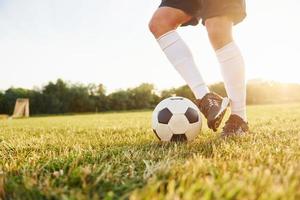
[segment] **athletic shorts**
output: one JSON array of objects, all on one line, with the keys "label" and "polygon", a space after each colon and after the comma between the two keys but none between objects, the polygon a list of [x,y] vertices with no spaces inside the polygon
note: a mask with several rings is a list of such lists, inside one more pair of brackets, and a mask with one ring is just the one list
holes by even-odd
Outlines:
[{"label": "athletic shorts", "polygon": [[205,25],[205,21],[206,19],[218,16],[227,16],[231,18],[234,24],[237,24],[243,20],[246,16],[246,7],[245,0],[162,0],[162,1],[159,7],[170,7],[182,10],[189,15],[193,17],[190,21],[181,26],[192,25],[197,25],[199,22],[199,20],[202,20],[202,24]]}]

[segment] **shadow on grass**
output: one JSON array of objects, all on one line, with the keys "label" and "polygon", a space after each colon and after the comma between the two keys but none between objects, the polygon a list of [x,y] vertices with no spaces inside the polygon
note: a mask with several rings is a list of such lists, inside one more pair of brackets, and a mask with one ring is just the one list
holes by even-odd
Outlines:
[{"label": "shadow on grass", "polygon": [[[217,137],[209,138],[204,141],[198,140],[192,143],[164,143],[152,141],[145,141],[140,144],[122,143],[94,151],[87,151],[81,154],[71,152],[67,157],[60,157],[50,160],[46,158],[39,161],[39,165],[23,168],[21,167],[17,170],[5,172],[4,179],[4,186],[5,194],[2,199],[60,199],[64,197],[72,198],[76,199],[80,196],[89,199],[95,197],[112,199],[127,198],[131,191],[144,186],[150,176],[145,177],[145,171],[149,162],[154,166],[158,163],[163,163],[171,160],[175,162],[183,162],[195,156],[213,157],[214,150],[224,141]],[[54,152],[56,147],[52,147]]]}]

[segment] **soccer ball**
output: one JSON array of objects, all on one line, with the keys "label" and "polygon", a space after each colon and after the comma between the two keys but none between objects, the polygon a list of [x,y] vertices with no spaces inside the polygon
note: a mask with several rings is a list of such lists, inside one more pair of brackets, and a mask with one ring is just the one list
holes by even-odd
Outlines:
[{"label": "soccer ball", "polygon": [[152,128],[159,140],[164,141],[191,141],[196,138],[196,137],[200,131],[202,126],[202,122],[200,112],[197,106],[193,102],[188,99],[181,97],[170,97],[160,102],[156,107],[153,112],[152,117]]}]

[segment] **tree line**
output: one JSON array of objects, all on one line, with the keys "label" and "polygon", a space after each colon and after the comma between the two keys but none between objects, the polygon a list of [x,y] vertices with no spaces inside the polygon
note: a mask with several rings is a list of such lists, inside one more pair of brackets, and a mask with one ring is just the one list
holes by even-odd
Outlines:
[{"label": "tree line", "polygon": [[[41,89],[36,89],[10,88],[6,91],[0,92],[0,113],[12,115],[16,98],[29,98],[30,102],[30,113],[34,115],[47,114],[55,114],[95,112],[127,110],[142,109],[152,109],[162,100],[171,96],[182,96],[194,100],[194,96],[188,86],[184,86],[165,90],[157,92],[153,84],[144,83],[136,87],[117,91],[109,94],[108,95],[103,84],[87,84],[89,85],[69,83],[59,79],[55,82],[50,82]],[[283,103],[284,102],[300,102],[300,84],[286,84],[282,83],[258,80],[253,80],[248,83],[247,90],[247,104]],[[210,90],[216,92],[222,96],[226,96],[226,92],[223,83],[217,83],[209,86]]]}]

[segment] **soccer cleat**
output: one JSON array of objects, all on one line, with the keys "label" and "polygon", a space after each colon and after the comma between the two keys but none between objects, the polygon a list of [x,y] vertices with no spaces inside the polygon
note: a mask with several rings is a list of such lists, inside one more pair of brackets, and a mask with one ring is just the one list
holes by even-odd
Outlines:
[{"label": "soccer cleat", "polygon": [[216,132],[218,127],[219,127],[225,114],[230,101],[226,96],[226,98],[222,98],[222,97],[215,93],[208,93],[201,99],[196,100],[196,103],[200,110],[206,118],[207,119],[207,123],[209,128]]},{"label": "soccer cleat", "polygon": [[227,121],[224,127],[221,135],[222,137],[226,137],[238,135],[244,135],[248,133],[249,131],[248,123],[243,120],[242,118],[237,115],[231,115]]}]

